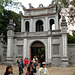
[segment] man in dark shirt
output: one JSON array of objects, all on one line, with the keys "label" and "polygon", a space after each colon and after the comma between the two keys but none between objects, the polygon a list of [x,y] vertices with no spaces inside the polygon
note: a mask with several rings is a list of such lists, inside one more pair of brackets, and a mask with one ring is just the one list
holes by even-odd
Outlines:
[{"label": "man in dark shirt", "polygon": [[39,60],[40,66],[41,68],[42,66],[42,62],[45,62],[44,58],[44,54],[42,54]]},{"label": "man in dark shirt", "polygon": [[23,60],[21,59],[19,60],[17,60],[18,65],[19,69],[19,75],[21,75],[23,72],[23,66],[24,68],[23,64]]}]

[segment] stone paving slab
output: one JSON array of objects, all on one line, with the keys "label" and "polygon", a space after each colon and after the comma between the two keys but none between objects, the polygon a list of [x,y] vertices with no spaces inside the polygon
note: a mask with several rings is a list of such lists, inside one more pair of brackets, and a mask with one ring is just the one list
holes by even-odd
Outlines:
[{"label": "stone paving slab", "polygon": [[[65,68],[59,67],[49,67],[51,68],[47,68],[49,73],[49,75],[75,75],[75,67],[69,67]],[[6,66],[4,65],[0,65],[0,75],[1,75],[5,72],[6,68]],[[13,66],[13,69],[14,75],[19,75],[18,70],[18,66],[16,65],[17,66]],[[23,75],[26,75],[27,69],[25,66]],[[37,68],[37,72],[39,67],[39,65]],[[34,75],[39,75],[37,73]]]}]

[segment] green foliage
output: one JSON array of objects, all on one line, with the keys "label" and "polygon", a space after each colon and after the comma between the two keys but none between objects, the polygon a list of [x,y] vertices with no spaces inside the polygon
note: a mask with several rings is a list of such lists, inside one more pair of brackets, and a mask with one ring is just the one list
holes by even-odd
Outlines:
[{"label": "green foliage", "polygon": [[4,8],[1,4],[0,6],[0,11],[1,13],[4,9]]},{"label": "green foliage", "polygon": [[71,44],[75,43],[75,36],[71,36],[70,34],[67,34],[68,40],[67,40],[69,44]]},{"label": "green foliage", "polygon": [[7,5],[12,3],[12,0],[0,0],[0,11],[1,13],[4,9],[4,7],[9,6]]},{"label": "green foliage", "polygon": [[13,4],[13,0],[0,0],[0,35],[2,32],[5,36],[5,40],[7,40],[6,35],[7,37],[7,29],[6,31],[7,26],[9,23],[9,19],[13,19],[13,20],[16,25],[15,27],[15,31],[19,32],[20,30],[20,19],[21,19],[19,14],[16,13],[12,11],[5,10],[5,7],[9,5],[9,4],[12,5]]},{"label": "green foliage", "polygon": [[72,0],[70,3],[70,0],[54,0],[55,2],[58,1],[58,5],[60,1],[61,6],[64,5],[64,7],[69,7],[67,6],[71,5],[75,6],[75,0]]},{"label": "green foliage", "polygon": [[21,16],[18,14],[12,11],[8,11],[10,12],[7,14],[11,14],[7,16],[10,18],[8,19],[13,19],[14,23],[16,24],[15,29],[16,32],[20,32],[20,30],[21,26],[20,28],[21,22]]},{"label": "green foliage", "polygon": [[21,19],[20,15],[12,11],[4,10],[3,10],[2,14],[0,11],[0,35],[2,32],[5,36],[5,38],[3,39],[7,40],[7,27],[9,23],[9,20],[12,19],[13,19],[14,23],[16,24],[15,29],[15,31],[19,32],[20,30],[20,24],[21,26],[20,22],[21,24],[20,19]]},{"label": "green foliage", "polygon": [[75,7],[75,0],[73,0],[69,3]]},{"label": "green foliage", "polygon": [[[75,0],[70,0],[72,1],[68,0],[54,0],[55,2],[58,1],[59,6],[63,8],[65,8],[69,8],[68,9],[69,10],[71,10],[67,12],[66,11],[67,11],[67,9],[66,9],[65,13],[66,12],[68,15],[69,16],[65,15],[68,17],[68,25],[75,25]],[[71,5],[71,6],[70,7],[70,5]]]},{"label": "green foliage", "polygon": [[68,2],[65,0],[60,1],[64,4],[64,7],[68,7]]},{"label": "green foliage", "polygon": [[0,0],[0,5],[4,6],[8,6],[7,5],[12,3],[12,0]]}]

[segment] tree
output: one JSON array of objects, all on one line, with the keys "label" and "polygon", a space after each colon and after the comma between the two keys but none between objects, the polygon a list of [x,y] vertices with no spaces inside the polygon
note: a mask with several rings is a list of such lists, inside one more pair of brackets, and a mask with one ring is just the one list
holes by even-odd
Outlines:
[{"label": "tree", "polygon": [[7,10],[3,10],[2,14],[1,12],[0,15],[0,34],[3,33],[5,37],[4,39],[7,40],[7,27],[9,23],[9,20],[12,19],[13,19],[13,20],[16,25],[13,27],[15,27],[15,31],[19,32],[21,27],[20,28],[21,23],[20,25],[21,21],[20,23],[21,19],[20,15],[12,11]]},{"label": "tree", "polygon": [[75,0],[60,0],[56,1],[58,0],[52,0],[56,2],[57,1],[59,5],[62,9],[63,12],[63,10],[66,11],[61,13],[65,15],[63,16],[67,16],[68,18],[68,25],[74,25],[75,23]]},{"label": "tree", "polygon": [[75,36],[71,36],[70,34],[67,34],[68,38],[67,42],[69,43],[67,44],[71,44],[75,43]]},{"label": "tree", "polygon": [[[20,22],[21,24],[20,19],[21,19],[20,15],[12,11],[4,9],[6,8],[4,7],[11,5],[11,6],[15,6],[15,9],[17,6],[17,9],[21,4],[21,3],[17,1],[15,3],[14,0],[0,0],[0,34],[3,33],[5,37],[4,39],[7,40],[7,29],[6,29],[9,23],[9,19],[13,19],[14,23],[15,25],[16,23],[15,27],[15,31],[18,31],[16,32],[20,31]],[[18,5],[19,3],[19,6]]]},{"label": "tree", "polygon": [[13,8],[20,9],[18,8],[22,5],[21,2],[20,2],[17,0],[18,1],[14,0],[0,0],[0,12],[2,12],[6,6],[11,7],[15,7]]},{"label": "tree", "polygon": [[0,0],[0,12],[1,12],[5,9],[3,8],[9,5],[7,4],[12,4],[12,0]]}]

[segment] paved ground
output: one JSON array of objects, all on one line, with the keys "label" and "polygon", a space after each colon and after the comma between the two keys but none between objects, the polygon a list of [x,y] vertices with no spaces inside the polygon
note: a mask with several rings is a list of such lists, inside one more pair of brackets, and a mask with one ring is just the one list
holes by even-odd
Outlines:
[{"label": "paved ground", "polygon": [[[65,68],[59,67],[50,67],[49,69],[48,67],[49,75],[75,75],[75,67],[69,67]],[[5,72],[6,66],[4,65],[0,65],[0,75],[1,75]],[[13,66],[14,75],[18,75],[18,67],[17,66]],[[23,75],[27,74],[26,73],[26,68],[24,68],[24,74]],[[38,69],[40,67],[37,67],[37,71]],[[36,75],[38,75],[37,72]]]}]

